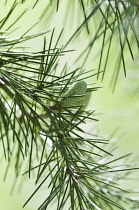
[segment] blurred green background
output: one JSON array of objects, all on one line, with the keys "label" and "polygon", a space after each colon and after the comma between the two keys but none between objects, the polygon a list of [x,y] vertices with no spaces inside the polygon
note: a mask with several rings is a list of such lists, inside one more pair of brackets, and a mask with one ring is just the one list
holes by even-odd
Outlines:
[{"label": "blurred green background", "polygon": [[[109,62],[104,80],[101,83],[101,78],[97,80],[96,76],[89,80],[88,82],[96,82],[96,86],[103,86],[99,90],[92,94],[88,106],[89,109],[95,109],[97,119],[99,119],[94,129],[99,133],[107,138],[112,138],[112,142],[115,141],[114,145],[118,147],[114,154],[115,156],[122,155],[129,153],[134,153],[133,156],[138,156],[139,140],[138,141],[139,127],[139,107],[138,103],[139,95],[138,86],[139,88],[138,55],[135,48],[136,55],[134,62],[125,50],[125,59],[127,70],[127,75],[125,79],[122,67],[121,68],[114,93],[112,90],[112,83],[111,83],[116,64],[115,56],[119,49],[117,45],[116,38],[113,42],[113,47],[111,50],[110,62]],[[17,23],[14,31],[9,35],[12,37],[17,37],[21,35],[38,20],[40,21],[30,33],[38,32],[55,29],[54,36],[56,40],[60,32],[64,28],[63,34],[59,44],[64,45],[82,22],[84,19],[82,9],[78,4],[78,1],[67,1],[61,0],[60,2],[58,11],[56,12],[56,1],[48,1],[42,0],[32,9],[33,5],[33,1],[31,0],[26,2],[23,4],[18,4],[14,12],[7,23],[7,27],[11,24],[20,13],[25,9],[27,10],[24,16]],[[11,166],[8,172],[5,182],[3,182],[7,162],[1,159],[0,172],[1,170],[0,181],[0,209],[5,210],[21,210],[24,202],[35,188],[34,185],[33,180],[24,179],[23,188],[20,193],[20,185],[19,181],[15,182],[14,170]],[[89,43],[91,36],[96,29],[97,21],[102,18],[98,11],[98,20],[93,20],[88,24],[91,32],[88,36],[86,28],[72,41],[67,45],[66,49],[74,49],[75,51],[65,54],[60,61],[60,65],[62,66],[67,62],[71,69],[74,69],[82,65],[82,58],[75,62],[82,51]],[[102,41],[100,38],[96,42],[83,68],[89,70],[94,68],[97,73],[100,49]],[[43,46],[43,37],[26,42],[29,47],[33,47],[33,50],[41,50]],[[39,203],[38,196],[42,201],[45,196],[42,188],[42,191],[34,197],[35,205],[33,199],[24,210],[35,210],[37,202]],[[0,5],[1,10],[0,19],[1,19],[5,16],[11,7],[13,1],[8,1],[5,6],[5,0],[1,0]],[[17,184],[17,188],[13,194],[11,194],[11,187],[13,184]],[[129,185],[139,187],[138,181],[133,182],[128,182]],[[48,40],[50,36],[50,33],[48,33]],[[138,175],[137,171],[134,175]],[[44,12],[43,16],[40,15]]]}]

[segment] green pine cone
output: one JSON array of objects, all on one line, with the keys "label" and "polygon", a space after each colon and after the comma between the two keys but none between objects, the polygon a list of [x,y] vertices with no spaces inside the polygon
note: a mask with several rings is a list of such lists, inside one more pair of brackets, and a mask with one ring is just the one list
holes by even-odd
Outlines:
[{"label": "green pine cone", "polygon": [[87,87],[87,83],[84,81],[80,81],[76,83],[63,95],[63,97],[60,101],[60,105],[63,107],[67,107],[79,105],[83,105],[86,93]]}]

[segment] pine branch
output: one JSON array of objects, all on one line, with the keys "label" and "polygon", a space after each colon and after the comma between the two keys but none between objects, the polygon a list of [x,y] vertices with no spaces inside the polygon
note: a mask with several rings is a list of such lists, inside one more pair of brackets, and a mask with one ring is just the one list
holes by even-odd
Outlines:
[{"label": "pine branch", "polygon": [[[23,170],[22,164],[25,160],[27,164],[25,173],[30,179],[34,174],[35,178],[36,189],[23,205],[26,206],[27,204],[40,189],[42,186],[50,188],[50,192],[37,209],[47,209],[54,199],[56,203],[56,209],[59,210],[65,207],[71,209],[98,209],[112,209],[116,207],[120,209],[126,209],[127,205],[134,207],[139,204],[139,202],[128,196],[130,190],[125,190],[120,187],[120,182],[130,175],[130,171],[139,169],[136,166],[130,167],[127,163],[126,159],[128,155],[114,158],[110,149],[106,146],[110,141],[87,129],[97,121],[94,110],[86,110],[88,95],[90,98],[90,93],[99,89],[94,83],[90,84],[85,81],[89,78],[92,79],[100,74],[101,70],[102,60],[106,45],[108,42],[107,58],[105,64],[105,71],[110,51],[112,38],[117,32],[120,39],[120,45],[121,53],[119,67],[122,61],[125,69],[124,51],[126,43],[132,58],[133,54],[127,33],[129,28],[126,28],[123,21],[124,14],[118,9],[118,2],[113,6],[109,0],[109,8],[104,12],[101,8],[103,1],[93,1],[94,6],[89,16],[86,16],[85,9],[85,2],[81,1],[84,17],[84,21],[74,35],[81,31],[85,24],[88,31],[88,22],[99,10],[103,18],[90,45],[90,49],[99,37],[103,36],[98,72],[89,71],[78,68],[70,70],[66,64],[61,68],[58,61],[67,53],[72,53],[72,50],[66,50],[63,46],[58,48],[60,39],[63,29],[57,37],[57,41],[53,42],[55,30],[51,31],[50,38],[48,31],[31,35],[27,35],[30,30],[36,25],[36,23],[20,37],[12,39],[8,36],[6,31],[1,32],[0,37],[1,52],[0,69],[0,86],[1,90],[0,105],[0,137],[3,149],[3,155],[8,162],[4,178],[6,178],[9,168],[15,158],[15,173],[17,178]],[[42,45],[42,50],[38,51],[28,50],[24,43],[43,35],[44,37]],[[1,22],[2,29],[12,13],[17,6],[16,0],[7,15]],[[17,22],[25,13],[25,10],[14,22],[8,29],[12,29]],[[125,159],[125,163],[121,164],[121,159]],[[57,5],[57,10],[60,1],[56,1]],[[110,35],[107,39],[107,30]],[[118,165],[115,161],[120,161]],[[115,77],[117,78],[118,72]]]}]

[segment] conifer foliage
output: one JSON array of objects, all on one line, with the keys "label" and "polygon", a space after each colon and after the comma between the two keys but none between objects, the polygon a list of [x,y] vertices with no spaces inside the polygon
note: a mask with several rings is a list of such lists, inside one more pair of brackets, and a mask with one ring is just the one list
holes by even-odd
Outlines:
[{"label": "conifer foliage", "polygon": [[[36,189],[28,198],[24,203],[23,207],[25,207],[43,187],[45,198],[42,202],[39,196],[36,209],[42,210],[50,209],[54,200],[55,209],[60,210],[64,209],[79,210],[84,210],[88,209],[92,210],[127,209],[130,205],[130,209],[136,209],[139,205],[138,199],[134,198],[129,194],[135,190],[122,189],[120,185],[131,173],[134,169],[138,170],[138,166],[135,163],[132,167],[128,165],[129,154],[121,156],[116,159],[113,155],[113,148],[108,146],[110,140],[94,132],[94,125],[97,120],[94,109],[88,110],[87,105],[92,93],[100,88],[93,82],[102,75],[103,80],[107,65],[113,36],[118,32],[120,47],[121,47],[119,63],[123,63],[124,71],[126,72],[124,61],[124,47],[127,45],[132,58],[133,56],[131,39],[127,37],[126,28],[128,20],[134,35],[134,41],[138,44],[138,38],[131,24],[132,20],[138,16],[138,6],[134,5],[129,1],[89,1],[82,0],[78,2],[78,6],[81,7],[80,11],[84,18],[82,24],[78,26],[74,34],[67,42],[60,45],[63,28],[59,34],[55,34],[55,29],[36,33],[32,32],[36,24],[30,26],[30,28],[21,35],[13,37],[16,32],[16,25],[21,19],[26,17],[26,10],[22,9],[27,1],[14,1],[9,10],[0,20],[0,97],[0,138],[1,156],[7,165],[5,172],[5,179],[11,166],[15,169],[16,180],[23,177],[35,180]],[[95,16],[99,17],[100,13],[103,17],[102,21],[100,20],[99,30],[90,38],[92,39],[87,47],[79,56],[79,60],[85,55],[84,59],[79,68],[72,66],[72,71],[67,62],[61,67],[60,62],[67,54],[71,55],[73,51],[67,49],[70,42],[74,39],[78,39],[78,35],[85,29],[90,35],[89,22]],[[103,37],[99,58],[99,64],[97,72],[83,68],[91,49],[99,37]],[[61,5],[63,1],[53,0],[46,4],[40,16],[43,19],[48,8],[52,10],[50,21]],[[28,47],[30,42],[36,43],[40,38],[42,42],[41,50],[31,49]],[[39,5],[41,5],[41,1],[32,1],[30,7],[32,11]],[[105,59],[103,72],[101,66],[105,46],[108,47]],[[13,20],[11,16],[20,8],[23,12]],[[93,9],[88,16],[87,9],[91,7]],[[113,80],[115,85],[118,74],[117,72]],[[10,2],[3,0],[5,8]],[[132,14],[127,10],[132,4]],[[67,2],[72,5],[72,0]],[[122,8],[120,11],[119,6],[119,2]],[[132,19],[128,19],[130,14]],[[106,35],[108,30],[109,36]],[[55,41],[54,36],[57,37]],[[125,21],[126,25],[122,22]]]}]

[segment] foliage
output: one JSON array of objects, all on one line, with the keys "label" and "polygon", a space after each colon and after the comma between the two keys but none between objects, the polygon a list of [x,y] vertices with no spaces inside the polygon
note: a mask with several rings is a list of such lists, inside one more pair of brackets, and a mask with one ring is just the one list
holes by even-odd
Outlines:
[{"label": "foliage", "polygon": [[[47,209],[54,199],[55,201],[56,209],[60,210],[66,207],[66,209],[89,209],[106,210],[115,208],[126,209],[127,205],[134,209],[139,203],[135,198],[128,196],[131,190],[124,190],[118,185],[128,177],[133,169],[138,169],[136,165],[129,167],[127,158],[130,154],[116,158],[112,157],[113,149],[107,146],[109,140],[100,135],[92,131],[96,120],[95,110],[88,110],[84,100],[85,96],[91,97],[90,93],[101,88],[93,83],[87,83],[88,78],[93,80],[95,76],[99,77],[101,71],[102,58],[104,59],[104,66],[102,75],[102,79],[104,78],[113,38],[115,35],[119,38],[120,52],[118,55],[118,67],[123,63],[124,71],[126,75],[125,59],[124,61],[125,48],[127,47],[132,58],[134,58],[132,46],[135,42],[138,48],[138,40],[135,28],[130,22],[137,21],[138,10],[129,7],[129,3],[120,0],[121,10],[118,1],[91,1],[87,2],[82,0],[80,2],[84,19],[71,38],[66,43],[59,47],[63,29],[54,42],[55,29],[35,34],[28,35],[30,31],[34,28],[35,24],[20,37],[11,38],[12,30],[20,19],[27,13],[25,9],[9,27],[3,30],[12,13],[18,5],[17,1],[14,2],[6,16],[1,19],[0,46],[1,44],[0,59],[0,86],[1,90],[0,105],[0,137],[3,150],[2,156],[9,162],[5,174],[5,179],[10,165],[14,161],[15,172],[17,177],[25,168],[24,177],[27,173],[29,178],[35,177],[36,189],[24,204],[24,207],[40,189],[43,186],[50,188],[50,193],[40,205],[37,209]],[[70,70],[71,69],[66,62],[61,69],[60,60],[67,54],[72,54],[73,50],[67,50],[67,47],[71,40],[79,35],[85,26],[88,34],[90,32],[89,21],[98,15],[98,29],[96,29],[84,51],[79,56],[79,61],[85,54],[81,67]],[[94,44],[101,36],[102,42],[100,53],[98,71],[88,70],[82,68]],[[28,49],[28,44],[31,39],[43,37],[42,49],[37,51]],[[54,13],[59,9],[61,1],[51,1],[47,6],[47,10],[52,4]],[[90,6],[91,11],[89,15],[86,12],[86,6]],[[114,87],[119,72],[117,71],[114,78]],[[41,3],[38,1],[34,1],[34,7]],[[107,56],[103,58],[104,51]],[[42,20],[45,14],[41,14]],[[132,28],[132,33],[128,31]]]}]

